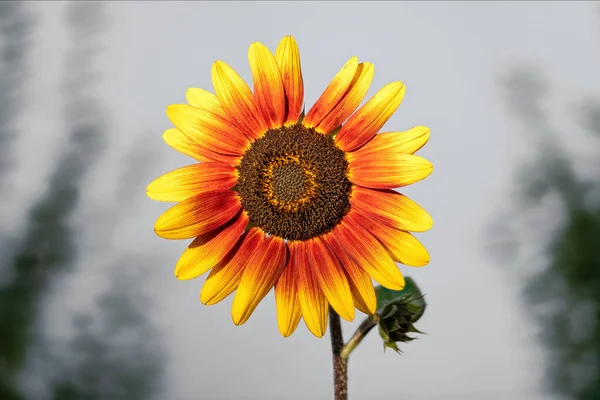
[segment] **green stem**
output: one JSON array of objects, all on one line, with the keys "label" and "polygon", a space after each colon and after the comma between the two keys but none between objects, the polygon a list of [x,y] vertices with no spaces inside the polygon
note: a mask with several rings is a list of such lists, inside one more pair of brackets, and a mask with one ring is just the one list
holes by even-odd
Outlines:
[{"label": "green stem", "polygon": [[361,323],[353,335],[347,343],[343,347],[340,353],[340,357],[347,361],[351,353],[360,343],[369,332],[377,325],[378,319],[377,315],[370,315]]}]

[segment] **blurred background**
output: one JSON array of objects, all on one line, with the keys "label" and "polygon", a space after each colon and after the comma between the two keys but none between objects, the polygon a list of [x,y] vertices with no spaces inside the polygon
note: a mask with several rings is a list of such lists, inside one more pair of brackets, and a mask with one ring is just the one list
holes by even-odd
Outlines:
[{"label": "blurred background", "polygon": [[[419,237],[432,253],[431,265],[420,269],[402,268],[425,292],[429,307],[417,326],[427,334],[402,347],[403,355],[385,352],[377,333],[370,334],[350,358],[350,399],[600,399],[600,6],[593,2],[5,2],[0,2],[0,400],[161,399],[319,400],[333,398],[329,339],[315,339],[303,325],[287,340],[278,333],[273,295],[268,295],[245,325],[236,328],[230,320],[231,298],[209,308],[198,302],[203,278],[179,282],[173,275],[174,264],[188,242],[162,240],[153,233],[154,220],[169,206],[146,198],[145,185],[161,174],[192,162],[163,143],[161,133],[172,126],[165,114],[166,105],[184,102],[187,87],[211,89],[210,68],[215,59],[225,60],[250,82],[246,48],[256,40],[273,49],[285,34],[295,35],[300,47],[308,108],[351,55],[375,64],[376,73],[369,96],[389,81],[402,80],[408,88],[404,102],[384,130],[406,130],[418,124],[432,128],[431,141],[420,153],[437,167],[428,179],[403,191],[430,211],[437,225]],[[361,322],[344,323],[346,338]]]}]

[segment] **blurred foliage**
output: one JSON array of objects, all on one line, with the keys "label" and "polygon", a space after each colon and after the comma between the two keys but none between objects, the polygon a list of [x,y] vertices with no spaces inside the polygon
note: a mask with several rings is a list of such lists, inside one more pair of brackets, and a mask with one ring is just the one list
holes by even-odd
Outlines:
[{"label": "blurred foliage", "polygon": [[375,288],[377,299],[377,310],[375,316],[378,326],[379,333],[384,343],[384,348],[390,348],[399,353],[401,352],[397,344],[399,342],[405,343],[413,340],[417,337],[407,335],[410,333],[421,333],[414,325],[422,316],[425,312],[426,304],[424,296],[415,281],[409,277],[405,277],[405,287],[401,290],[397,291],[388,289],[380,285]]},{"label": "blurred foliage", "polygon": [[[510,204],[512,216],[494,226],[503,228],[491,234],[505,236],[508,245],[500,251],[510,248],[526,254],[528,245],[539,245],[541,252],[527,258],[517,273],[524,278],[523,293],[528,312],[539,327],[539,339],[547,353],[546,383],[550,394],[558,397],[583,400],[600,399],[600,173],[600,102],[594,97],[586,97],[576,108],[578,112],[571,122],[576,128],[557,129],[552,119],[555,115],[544,110],[544,100],[549,96],[551,87],[540,72],[527,67],[514,71],[502,85],[507,89],[506,102],[512,114],[521,125],[531,153],[527,164],[518,168],[514,202]],[[585,140],[586,145],[569,152],[565,143],[581,144]],[[535,264],[535,260],[542,264],[535,271]],[[522,228],[529,233],[518,232],[518,228]]]},{"label": "blurred foliage", "polygon": [[[21,92],[23,88],[27,70],[26,59],[28,55],[28,42],[32,26],[32,19],[23,4],[15,2],[0,2],[0,193],[4,192],[6,186],[4,178],[14,160],[11,153],[11,143],[16,136],[15,128],[18,123],[19,112],[21,108]],[[15,340],[16,327],[22,319],[10,304],[16,296],[14,289],[10,292],[0,287],[0,399],[10,400],[19,398],[11,376],[11,367],[15,358],[11,342]],[[8,271],[4,264],[10,247],[9,238],[3,235],[0,239],[3,243],[0,247],[0,273],[5,277]],[[16,322],[6,324],[8,319]]]},{"label": "blurred foliage", "polygon": [[[27,74],[26,56],[29,51],[29,41],[31,29],[34,22],[31,15],[21,3],[2,1],[0,5],[0,182],[2,178],[2,172],[11,166],[14,161],[11,152],[11,142],[17,135],[16,129],[17,121],[22,105],[22,91]],[[0,193],[5,189],[0,184]]]},{"label": "blurred foliage", "polygon": [[[138,271],[115,268],[111,271],[110,291],[100,296],[97,301],[96,319],[89,314],[78,315],[75,320],[79,333],[57,354],[47,360],[49,369],[58,363],[65,365],[54,378],[53,400],[74,400],[78,399],[95,400],[122,400],[155,398],[160,390],[162,366],[162,356],[158,334],[141,311],[149,302],[136,292],[136,288],[144,279]],[[138,256],[122,257],[118,265],[132,265],[139,264]]]},{"label": "blurred foliage", "polygon": [[[107,137],[106,117],[93,91],[100,76],[94,68],[106,22],[102,2],[72,2],[63,5],[66,15],[66,25],[70,44],[64,64],[62,87],[65,110],[63,117],[68,142],[49,175],[47,188],[27,213],[23,233],[11,232],[11,241],[16,243],[9,256],[0,257],[0,270],[5,278],[0,286],[0,400],[14,400],[26,398],[18,384],[20,374],[24,373],[35,349],[41,348],[43,368],[40,372],[49,392],[38,395],[57,400],[86,399],[147,399],[156,394],[160,387],[161,355],[158,336],[142,312],[141,295],[133,286],[139,283],[139,277],[129,276],[121,270],[126,265],[131,273],[140,262],[127,256],[116,257],[116,263],[106,270],[111,276],[110,290],[98,299],[97,308],[75,318],[77,332],[71,341],[46,343],[40,316],[49,291],[58,280],[71,278],[68,273],[75,270],[79,257],[77,236],[82,226],[73,218],[78,209],[82,183],[105,152]],[[10,107],[0,110],[0,140],[15,134],[10,130],[14,124],[15,106],[11,103],[23,80],[26,27],[25,10],[35,11],[28,4],[0,2],[0,45],[4,48],[2,68],[16,68],[20,70],[0,77],[0,85],[8,91],[0,90],[0,104],[10,103]],[[115,215],[112,220],[104,219],[101,223],[114,225],[121,215]],[[23,18],[22,26],[15,22]]]},{"label": "blurred foliage", "polygon": [[[70,148],[65,149],[49,178],[47,190],[32,207],[28,214],[25,231],[8,266],[3,265],[1,269],[12,276],[9,282],[0,289],[0,361],[3,370],[15,372],[23,366],[28,344],[33,338],[33,330],[37,315],[39,304],[52,279],[56,278],[58,273],[71,268],[77,253],[73,239],[74,232],[70,219],[78,204],[80,184],[93,164],[94,157],[102,147],[102,126],[101,117],[92,99],[84,94],[89,78],[77,67],[81,64],[67,64],[66,69],[66,82],[69,88],[65,93],[68,100],[66,116],[70,132],[69,137]],[[86,35],[86,26],[78,23],[73,27],[73,38],[77,40],[77,49],[85,48],[86,43],[93,40],[93,36]],[[86,57],[85,53],[78,51],[79,57]]]}]

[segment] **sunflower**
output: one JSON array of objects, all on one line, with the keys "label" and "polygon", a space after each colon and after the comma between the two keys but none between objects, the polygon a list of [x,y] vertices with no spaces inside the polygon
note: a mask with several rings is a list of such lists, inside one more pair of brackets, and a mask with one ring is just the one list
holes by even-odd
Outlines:
[{"label": "sunflower", "polygon": [[157,201],[179,202],[159,217],[155,224],[155,233],[166,239],[194,239],[181,256],[175,268],[176,277],[184,280],[196,278],[210,270],[201,291],[200,301],[208,306],[217,303],[235,291],[232,307],[232,320],[237,326],[247,321],[261,300],[274,288],[279,331],[285,337],[292,334],[302,318],[310,331],[319,338],[325,334],[330,305],[342,318],[351,321],[355,316],[355,308],[367,314],[375,313],[376,300],[372,279],[388,289],[403,289],[404,278],[395,262],[411,266],[424,266],[430,261],[428,251],[409,231],[418,232],[428,230],[434,224],[428,213],[412,200],[391,189],[416,183],[434,170],[430,162],[413,154],[429,140],[429,128],[418,126],[404,132],[377,133],[400,105],[406,91],[402,82],[394,82],[385,86],[359,108],[373,79],[374,66],[353,57],[343,66],[308,113],[303,112],[304,88],[298,47],[293,37],[287,35],[279,44],[274,55],[261,43],[253,43],[248,50],[254,93],[237,73],[223,61],[216,61],[211,69],[215,94],[196,88],[189,89],[186,95],[188,104],[169,105],[166,113],[176,128],[166,130],[163,137],[167,144],[199,162],[162,175],[147,187],[148,196]]}]

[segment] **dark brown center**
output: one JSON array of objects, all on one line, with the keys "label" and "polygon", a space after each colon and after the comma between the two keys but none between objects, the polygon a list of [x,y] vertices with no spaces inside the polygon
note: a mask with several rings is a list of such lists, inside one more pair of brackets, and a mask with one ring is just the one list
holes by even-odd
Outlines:
[{"label": "dark brown center", "polygon": [[242,206],[248,214],[251,225],[259,227],[268,234],[291,240],[304,240],[327,233],[340,221],[349,208],[349,197],[351,184],[346,177],[348,164],[344,157],[343,151],[336,147],[332,139],[300,124],[268,130],[264,136],[253,142],[240,162],[238,183],[236,189],[241,199]]},{"label": "dark brown center", "polygon": [[272,187],[273,197],[282,202],[291,202],[300,200],[305,194],[307,190],[307,177],[304,172],[301,165],[296,162],[293,161],[282,164],[275,165],[272,171]]}]

